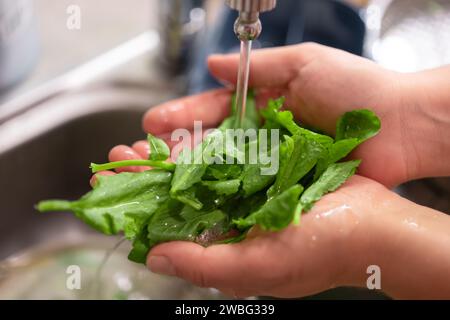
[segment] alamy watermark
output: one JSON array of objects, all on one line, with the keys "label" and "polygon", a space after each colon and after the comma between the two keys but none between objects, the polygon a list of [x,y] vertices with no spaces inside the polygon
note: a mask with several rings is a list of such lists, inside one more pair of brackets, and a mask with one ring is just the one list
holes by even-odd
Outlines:
[{"label": "alamy watermark", "polygon": [[[178,164],[242,164],[259,165],[261,175],[274,175],[278,172],[279,163],[280,134],[278,129],[210,129],[203,132],[202,121],[195,121],[194,126],[193,135],[188,129],[178,129],[172,132],[171,139],[174,142],[179,142],[179,146],[184,150],[178,158]],[[193,152],[186,152],[186,150],[190,150],[196,141],[201,141],[204,136],[202,144],[194,148]]]},{"label": "alamy watermark", "polygon": [[381,290],[381,268],[377,265],[371,265],[367,267],[366,272],[366,273],[370,275],[367,279],[366,284],[367,288],[370,290]]},{"label": "alamy watermark", "polygon": [[81,10],[80,6],[76,5],[69,5],[66,9],[67,16],[66,25],[67,29],[70,30],[80,30],[81,28]]},{"label": "alamy watermark", "polygon": [[66,279],[66,288],[70,290],[80,290],[81,288],[81,268],[77,265],[71,265],[66,268],[66,274],[68,275]]}]

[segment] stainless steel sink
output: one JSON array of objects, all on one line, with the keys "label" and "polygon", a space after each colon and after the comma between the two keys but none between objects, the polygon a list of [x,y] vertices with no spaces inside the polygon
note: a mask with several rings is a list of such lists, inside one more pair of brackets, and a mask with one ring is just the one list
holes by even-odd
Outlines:
[{"label": "stainless steel sink", "polygon": [[[157,66],[158,38],[152,37],[141,37],[139,41],[131,41],[126,50],[118,50],[48,84],[24,97],[0,107],[0,299],[6,297],[2,293],[16,272],[8,268],[17,268],[28,275],[18,279],[28,279],[33,272],[46,272],[51,270],[45,267],[48,262],[36,262],[33,257],[40,256],[39,252],[44,252],[50,262],[49,252],[59,257],[75,251],[76,257],[86,255],[79,252],[78,248],[98,250],[100,242],[104,252],[116,244],[118,238],[99,235],[70,214],[66,213],[39,214],[33,207],[38,201],[51,198],[76,199],[89,190],[90,162],[106,162],[109,149],[118,144],[130,144],[139,139],[146,139],[141,127],[141,118],[144,112],[153,106],[178,95],[176,83],[172,78],[167,81]],[[43,293],[27,283],[19,285],[26,290],[13,297],[34,298],[73,297],[64,290],[65,269],[54,269],[62,267],[54,263],[52,269],[62,292]],[[153,286],[161,286],[156,292],[165,292],[164,298],[179,298],[180,289],[187,293],[186,284],[174,279],[169,281],[153,274],[150,279]],[[116,260],[112,275],[122,267],[127,269],[128,274],[136,275],[126,258],[126,248],[121,247],[121,260]],[[208,291],[199,292],[192,286],[190,291],[197,293],[194,297],[213,298],[218,296],[216,292],[212,294]],[[149,274],[142,265],[142,271]],[[193,297],[188,294],[182,297]]]},{"label": "stainless steel sink", "polygon": [[159,38],[157,31],[148,31],[95,59],[23,96],[0,106],[0,260],[36,245],[46,242],[60,242],[69,235],[92,232],[82,223],[69,214],[38,214],[33,206],[40,200],[51,198],[75,199],[89,190],[90,162],[106,162],[109,148],[117,144],[129,144],[146,136],[141,129],[141,116],[148,108],[176,95],[175,86],[169,82],[158,67]]},{"label": "stainless steel sink", "polygon": [[[32,131],[32,123],[50,118],[45,131],[24,141],[0,155],[0,260],[30,246],[45,241],[59,241],[69,232],[79,231],[90,232],[81,222],[67,214],[38,214],[33,207],[40,200],[51,198],[75,199],[89,190],[89,179],[90,175],[89,164],[92,161],[101,163],[107,161],[108,149],[117,144],[128,144],[145,137],[141,129],[141,115],[150,106],[162,102],[169,92],[151,86],[145,87],[129,87],[122,85],[112,85],[101,88],[80,90],[76,93],[64,95],[42,105],[37,106],[31,111],[12,120],[18,126],[17,130]],[[55,111],[62,111],[57,122],[53,121],[58,116]]]}]

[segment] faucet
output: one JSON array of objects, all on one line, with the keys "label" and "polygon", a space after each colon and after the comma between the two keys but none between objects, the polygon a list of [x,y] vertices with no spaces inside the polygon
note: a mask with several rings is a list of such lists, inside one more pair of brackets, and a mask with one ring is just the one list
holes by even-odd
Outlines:
[{"label": "faucet", "polygon": [[236,94],[236,109],[235,128],[242,128],[244,123],[246,111],[246,105],[248,90],[248,85],[250,69],[250,56],[252,45],[252,41],[258,38],[261,33],[262,29],[261,21],[259,19],[260,12],[270,11],[276,7],[276,0],[226,0],[227,5],[231,8],[239,11],[239,15],[234,24],[234,31],[241,43],[240,56],[240,61],[238,71]]},{"label": "faucet", "polygon": [[257,39],[261,33],[262,27],[259,17],[260,13],[273,10],[276,6],[276,0],[226,0],[226,4],[232,9],[239,11],[239,15],[235,23],[234,27],[234,31],[240,41],[251,41]]},{"label": "faucet", "polygon": [[196,36],[203,31],[206,24],[206,12],[204,5],[205,0],[166,0],[158,2],[159,8],[159,31],[162,45],[160,62],[165,71],[170,75],[178,75],[182,73],[186,66],[189,52],[194,44]]},{"label": "faucet", "polygon": [[[162,38],[162,57],[161,61],[166,71],[173,75],[180,74],[186,65],[186,59],[196,36],[203,30],[206,25],[206,17],[205,0],[165,0],[160,2],[160,34]],[[234,27],[234,31],[240,40],[255,40],[260,34],[262,29],[258,14],[274,9],[276,5],[276,0],[225,0],[224,2],[232,9],[239,11],[239,15]]]}]

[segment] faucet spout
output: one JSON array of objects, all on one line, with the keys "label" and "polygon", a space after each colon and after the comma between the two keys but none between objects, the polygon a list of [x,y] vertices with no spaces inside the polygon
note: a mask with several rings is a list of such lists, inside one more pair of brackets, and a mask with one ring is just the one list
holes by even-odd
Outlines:
[{"label": "faucet spout", "polygon": [[232,9],[239,11],[239,16],[234,25],[234,30],[239,40],[244,41],[249,41],[257,39],[262,31],[262,27],[259,18],[260,13],[273,10],[276,6],[276,0],[226,0],[227,5]]}]

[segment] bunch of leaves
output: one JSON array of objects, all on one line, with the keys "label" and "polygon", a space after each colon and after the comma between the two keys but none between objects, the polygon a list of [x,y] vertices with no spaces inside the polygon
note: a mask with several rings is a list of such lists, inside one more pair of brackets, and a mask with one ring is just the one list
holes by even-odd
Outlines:
[{"label": "bunch of leaves", "polygon": [[[258,112],[253,95],[249,94],[244,129],[275,130],[281,132],[278,147],[268,151],[277,153],[280,169],[272,174],[262,174],[262,169],[269,164],[258,162],[250,164],[244,161],[227,164],[194,163],[185,160],[206,155],[224,159],[228,149],[214,148],[218,136],[214,133],[206,137],[204,141],[192,150],[184,150],[179,156],[176,164],[168,162],[170,151],[165,142],[151,135],[148,138],[151,152],[148,160],[133,160],[109,163],[102,165],[91,164],[93,172],[127,166],[152,166],[152,170],[139,173],[122,173],[112,176],[99,176],[96,184],[90,192],[77,201],[52,200],[40,202],[37,206],[38,211],[71,211],[80,219],[102,233],[112,235],[123,232],[127,238],[133,242],[133,248],[129,255],[130,260],[144,264],[148,251],[157,244],[174,240],[193,241],[206,245],[219,242],[230,243],[243,240],[251,227],[258,224],[263,230],[279,231],[293,223],[299,223],[301,214],[309,211],[322,196],[335,190],[354,174],[359,164],[359,160],[339,162],[360,144],[378,133],[380,129],[380,121],[371,110],[357,110],[346,113],[337,122],[335,138],[306,129],[295,122],[291,112],[282,110],[284,99],[270,100],[267,107]],[[222,124],[217,132],[225,132],[234,126],[236,114],[233,106],[232,113]],[[246,140],[246,147],[259,143],[259,138]]]}]

